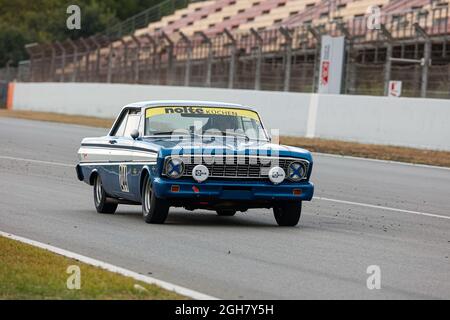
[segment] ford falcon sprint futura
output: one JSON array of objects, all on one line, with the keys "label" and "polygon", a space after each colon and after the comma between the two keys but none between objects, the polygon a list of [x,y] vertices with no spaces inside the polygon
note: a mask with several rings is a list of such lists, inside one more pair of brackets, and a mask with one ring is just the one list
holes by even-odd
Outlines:
[{"label": "ford falcon sprint futura", "polygon": [[170,207],[182,207],[188,210],[202,209],[215,211],[219,216],[230,216],[256,208],[273,209],[275,219],[279,226],[296,226],[300,219],[303,201],[309,201],[313,198],[314,187],[310,180],[313,163],[311,153],[303,149],[275,144],[265,129],[258,113],[250,108],[228,103],[185,101],[155,101],[130,104],[123,108],[107,136],[84,139],[78,152],[80,162],[76,168],[78,178],[93,187],[94,204],[98,213],[114,214],[119,204],[142,205],[143,220],[148,223],[161,224],[165,222]]}]

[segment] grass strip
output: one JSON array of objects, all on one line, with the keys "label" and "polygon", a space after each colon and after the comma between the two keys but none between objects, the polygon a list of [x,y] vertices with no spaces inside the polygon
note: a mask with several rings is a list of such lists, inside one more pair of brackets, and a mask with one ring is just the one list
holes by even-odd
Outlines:
[{"label": "grass strip", "polygon": [[[91,300],[95,299],[106,300],[144,300],[187,299],[184,297],[156,286],[140,282],[133,279],[70,259],[39,248],[0,236],[0,300],[41,300],[45,299],[58,300]],[[80,289],[68,290],[67,281],[74,273],[67,273],[69,266],[78,266],[80,270]]]}]

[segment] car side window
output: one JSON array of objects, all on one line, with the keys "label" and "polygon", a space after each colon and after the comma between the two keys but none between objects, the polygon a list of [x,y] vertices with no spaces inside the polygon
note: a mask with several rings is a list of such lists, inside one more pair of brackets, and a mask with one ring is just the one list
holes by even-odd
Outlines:
[{"label": "car side window", "polygon": [[116,137],[123,136],[127,122],[128,118],[128,109],[121,114],[119,121],[116,125],[115,127],[115,131],[113,131],[111,135]]},{"label": "car side window", "polygon": [[256,126],[255,125],[254,120],[253,120],[249,118],[242,118],[242,122],[243,130],[246,131],[251,130],[255,130]]},{"label": "car side window", "polygon": [[139,130],[139,124],[141,115],[140,111],[132,111],[132,109],[129,113],[123,136],[129,137],[131,136],[131,132],[135,129]]}]

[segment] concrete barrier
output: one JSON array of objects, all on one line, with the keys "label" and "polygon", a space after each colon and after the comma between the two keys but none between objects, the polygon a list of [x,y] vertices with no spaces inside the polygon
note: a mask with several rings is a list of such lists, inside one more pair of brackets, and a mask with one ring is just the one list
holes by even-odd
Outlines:
[{"label": "concrete barrier", "polygon": [[210,100],[237,103],[252,106],[260,112],[267,128],[280,129],[282,135],[303,136],[369,143],[403,146],[440,150],[450,150],[450,100],[394,98],[338,95],[325,95],[261,91],[161,86],[79,83],[16,83],[12,107],[17,110],[31,110],[112,118],[116,116],[121,107],[132,102],[148,100]]}]

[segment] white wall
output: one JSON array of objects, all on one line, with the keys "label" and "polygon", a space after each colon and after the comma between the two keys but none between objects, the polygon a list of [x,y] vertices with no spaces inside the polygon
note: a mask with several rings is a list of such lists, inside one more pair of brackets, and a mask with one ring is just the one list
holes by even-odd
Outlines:
[{"label": "white wall", "polygon": [[397,98],[335,95],[331,96],[320,95],[316,126],[316,136],[331,139],[392,145],[409,146],[419,148],[441,149],[450,150],[450,100],[423,99],[409,98]]},{"label": "white wall", "polygon": [[111,118],[116,116],[121,107],[132,102],[151,100],[175,100],[179,99],[200,100],[210,100],[237,103],[252,106],[260,112],[267,128],[280,129],[281,135],[310,136],[348,141],[405,146],[450,151],[450,100],[393,98],[337,95],[323,95],[245,90],[237,90],[159,86],[107,84],[54,83],[16,83],[13,106],[17,110],[31,110]]},{"label": "white wall", "polygon": [[[114,84],[51,83],[16,83],[13,106],[17,110],[28,110],[43,111],[110,118],[115,118],[122,107],[133,102],[152,100],[210,100],[224,102],[236,103],[253,106],[261,113],[264,123],[269,127],[282,129],[284,134],[303,136],[306,131],[306,116],[311,95],[305,94],[273,92],[246,90],[235,90],[200,88],[193,88],[166,86],[128,85]],[[288,116],[292,120],[286,121]]]}]

